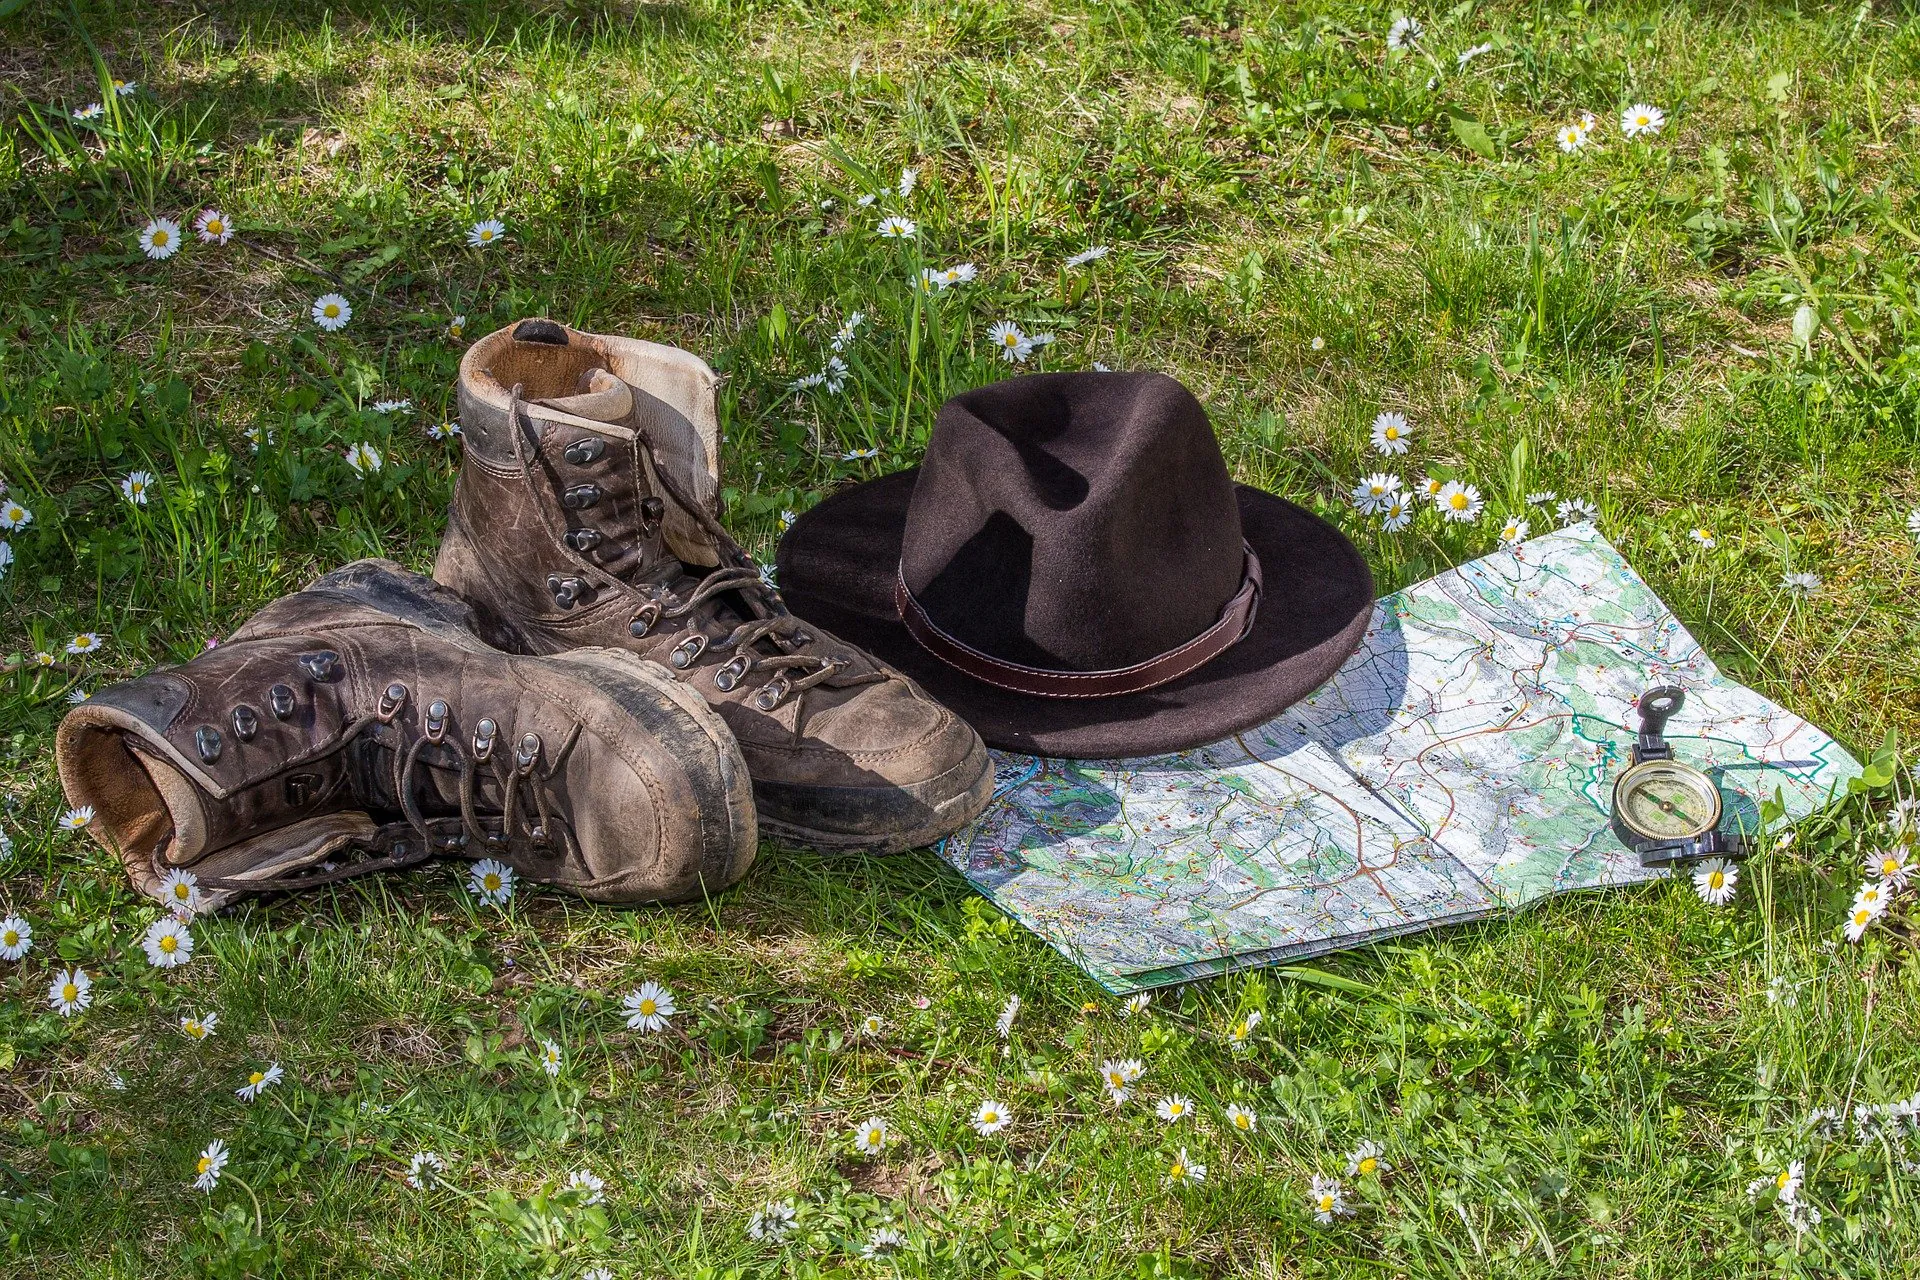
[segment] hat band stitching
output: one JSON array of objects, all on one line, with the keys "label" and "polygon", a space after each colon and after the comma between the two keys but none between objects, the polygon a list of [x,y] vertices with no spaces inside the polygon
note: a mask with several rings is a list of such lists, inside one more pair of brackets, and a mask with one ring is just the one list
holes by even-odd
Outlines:
[{"label": "hat band stitching", "polygon": [[896,573],[894,604],[904,626],[917,643],[936,659],[970,677],[1008,691],[1049,698],[1105,698],[1140,692],[1174,681],[1202,667],[1241,640],[1252,628],[1262,588],[1261,565],[1250,544],[1243,541],[1244,559],[1243,581],[1234,597],[1223,607],[1219,619],[1203,632],[1171,650],[1128,667],[1090,672],[1053,670],[1012,663],[982,652],[940,628],[905,584],[903,565]]}]

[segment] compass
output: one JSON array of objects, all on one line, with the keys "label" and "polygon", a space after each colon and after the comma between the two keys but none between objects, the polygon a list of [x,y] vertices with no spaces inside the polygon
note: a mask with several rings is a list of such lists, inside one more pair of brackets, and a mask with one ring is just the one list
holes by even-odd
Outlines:
[{"label": "compass", "polygon": [[1616,780],[1612,800],[1612,827],[1621,842],[1638,854],[1644,867],[1657,867],[1712,857],[1740,857],[1745,853],[1738,835],[1719,830],[1725,809],[1717,786],[1705,772],[1676,758],[1664,735],[1666,723],[1685,703],[1685,691],[1675,686],[1660,686],[1640,696],[1641,725],[1632,749],[1630,767]]}]

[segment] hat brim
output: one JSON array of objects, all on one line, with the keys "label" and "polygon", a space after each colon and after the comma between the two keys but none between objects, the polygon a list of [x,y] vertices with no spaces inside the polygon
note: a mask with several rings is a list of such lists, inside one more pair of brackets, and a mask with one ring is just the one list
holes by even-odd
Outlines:
[{"label": "hat brim", "polygon": [[893,591],[907,514],[918,473],[917,467],[852,487],[825,500],[797,520],[780,541],[776,558],[780,591],[793,613],[874,654],[919,682],[932,696],[969,722],[990,747],[1042,756],[1085,759],[1140,757],[1193,748],[1265,722],[1324,683],[1357,647],[1373,611],[1373,578],[1356,548],[1337,528],[1293,503],[1248,486],[1236,486],[1244,536],[1261,561],[1264,585],[1254,622],[1246,637],[1202,667],[1176,681],[1139,693],[1096,699],[1058,699],[1015,693],[974,679],[947,666],[916,643],[896,614]]}]

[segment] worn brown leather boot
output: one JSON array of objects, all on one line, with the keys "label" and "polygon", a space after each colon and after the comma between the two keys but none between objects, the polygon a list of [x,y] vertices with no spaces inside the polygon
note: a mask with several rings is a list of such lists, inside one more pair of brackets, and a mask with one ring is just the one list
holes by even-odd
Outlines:
[{"label": "worn brown leather boot", "polygon": [[820,629],[800,623],[717,519],[719,461],[714,375],[698,357],[666,345],[580,332],[538,318],[482,338],[462,359],[458,392],[465,456],[434,576],[472,601],[489,642],[518,653],[557,653],[582,645],[619,646],[653,660],[712,704],[733,731],[747,760],[762,832],[816,848],[894,851],[934,842],[976,815],[991,797],[993,769],[975,732],[903,675]]},{"label": "worn brown leather boot", "polygon": [[71,804],[93,807],[89,832],[121,857],[137,889],[173,906],[161,883],[172,869],[192,871],[204,906],[216,906],[239,893],[295,890],[442,856],[501,860],[527,878],[607,902],[678,901],[719,891],[743,875],[757,851],[755,816],[743,761],[726,725],[698,698],[651,665],[625,652],[591,647],[548,658],[509,656],[482,643],[469,607],[446,588],[390,562],[369,559],[348,566],[261,610],[223,644],[187,663],[99,691],[65,717],[55,740],[60,777]]}]

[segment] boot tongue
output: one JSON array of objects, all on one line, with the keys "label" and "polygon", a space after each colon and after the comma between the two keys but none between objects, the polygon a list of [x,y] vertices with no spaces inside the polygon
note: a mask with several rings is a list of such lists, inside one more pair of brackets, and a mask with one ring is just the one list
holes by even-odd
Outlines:
[{"label": "boot tongue", "polygon": [[610,423],[625,423],[632,413],[634,402],[633,392],[628,384],[605,369],[595,368],[583,380],[586,385],[580,393],[571,396],[547,399],[544,403],[550,407],[581,418]]},{"label": "boot tongue", "polygon": [[204,791],[165,758],[142,748],[137,742],[130,741],[134,756],[144,768],[172,821],[173,835],[164,852],[166,862],[178,866],[193,862],[209,848],[217,823],[206,804]]}]

